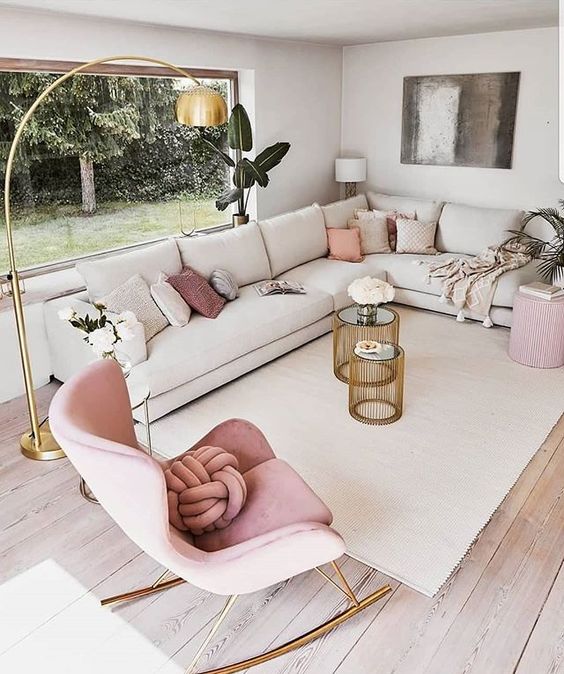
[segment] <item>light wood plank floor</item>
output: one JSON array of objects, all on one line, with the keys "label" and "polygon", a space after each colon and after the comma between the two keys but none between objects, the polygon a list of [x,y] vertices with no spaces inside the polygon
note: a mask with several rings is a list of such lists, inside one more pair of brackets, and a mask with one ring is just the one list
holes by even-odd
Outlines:
[{"label": "light wood plank floor", "polygon": [[[86,502],[79,497],[77,475],[67,459],[44,463],[25,460],[18,451],[18,437],[28,424],[23,399],[0,405],[0,654],[0,670],[28,674],[39,666],[42,672],[90,671],[87,664],[106,652],[105,673],[183,672],[224,600],[187,585],[112,609],[100,609],[94,599],[152,583],[162,569],[123,535],[100,507]],[[360,597],[389,581],[394,592],[346,624],[300,650],[254,669],[257,674],[564,674],[564,420],[563,416],[445,587],[431,600],[348,557],[342,566]],[[203,670],[248,657],[310,629],[345,607],[340,595],[314,571],[256,594],[241,598],[209,647],[199,666]],[[39,391],[40,408],[45,411],[56,386],[50,384]],[[67,669],[64,663],[64,650],[73,653]],[[61,647],[61,633],[69,635]]]}]

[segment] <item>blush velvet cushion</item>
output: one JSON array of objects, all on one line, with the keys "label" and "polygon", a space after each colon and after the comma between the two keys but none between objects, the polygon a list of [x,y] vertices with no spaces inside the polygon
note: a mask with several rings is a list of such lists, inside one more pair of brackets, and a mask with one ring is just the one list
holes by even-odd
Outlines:
[{"label": "blush velvet cushion", "polygon": [[328,259],[352,262],[360,262],[364,259],[361,250],[361,241],[360,232],[358,228],[343,229],[339,228],[326,228],[329,251]]},{"label": "blush velvet cushion", "polygon": [[168,282],[181,296],[190,307],[205,317],[210,318],[216,318],[224,307],[226,300],[215,291],[204,277],[199,274],[189,267],[185,267],[181,273],[176,275],[172,275],[168,277]]},{"label": "blush velvet cushion", "polygon": [[247,488],[244,480],[238,469],[239,465],[236,456],[219,447],[203,446],[194,451],[190,451],[175,460],[165,472],[170,523],[179,530],[188,531],[197,536],[227,527],[239,513],[245,503],[247,496]]}]

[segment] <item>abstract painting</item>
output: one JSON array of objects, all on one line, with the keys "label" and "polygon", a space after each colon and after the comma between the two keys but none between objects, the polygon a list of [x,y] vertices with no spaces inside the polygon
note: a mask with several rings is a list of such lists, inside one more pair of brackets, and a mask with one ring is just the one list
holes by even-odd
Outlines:
[{"label": "abstract painting", "polygon": [[512,164],[513,142],[520,72],[404,77],[401,158],[401,163],[452,166],[465,166],[510,169]]}]

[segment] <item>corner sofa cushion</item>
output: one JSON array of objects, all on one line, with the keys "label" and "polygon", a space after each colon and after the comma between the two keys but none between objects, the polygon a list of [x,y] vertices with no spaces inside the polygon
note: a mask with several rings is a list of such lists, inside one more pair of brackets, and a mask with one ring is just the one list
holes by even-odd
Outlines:
[{"label": "corner sofa cushion", "polygon": [[321,207],[325,222],[326,228],[339,228],[343,229],[347,227],[348,220],[355,217],[355,211],[358,209],[364,210],[368,208],[368,203],[365,195],[361,194],[347,199],[334,202]]},{"label": "corner sofa cushion", "polygon": [[252,285],[241,288],[239,299],[227,303],[218,317],[212,322],[197,314],[192,314],[189,324],[181,328],[166,329],[148,343],[148,360],[135,368],[136,376],[143,377],[149,386],[153,397],[181,386],[241,357],[315,323],[330,315],[333,310],[332,298],[326,293],[312,288],[302,295],[276,295],[260,297]]},{"label": "corner sofa cushion", "polygon": [[462,253],[470,255],[476,255],[489,246],[501,244],[509,237],[508,229],[521,229],[523,212],[519,210],[485,208],[453,203],[447,203],[444,207],[438,225],[436,243],[437,249],[443,252]]},{"label": "corner sofa cushion", "polygon": [[273,277],[277,276],[285,271],[317,258],[327,255],[328,248],[324,216],[320,206],[314,205],[289,213],[258,222],[263,237],[267,252]]},{"label": "corner sofa cushion", "polygon": [[256,222],[252,222],[229,230],[181,238],[177,239],[178,247],[183,265],[190,267],[209,280],[214,270],[223,269],[231,273],[239,286],[243,286],[271,278],[269,262],[264,242]]},{"label": "corner sofa cushion", "polygon": [[143,325],[145,333],[145,340],[149,340],[169,325],[167,318],[161,312],[152,297],[149,287],[146,282],[139,274],[135,274],[124,283],[114,289],[107,295],[100,300],[109,311],[117,314],[127,311],[133,312],[139,322]]},{"label": "corner sofa cushion", "polygon": [[353,263],[325,258],[316,259],[287,272],[283,276],[286,280],[299,282],[304,285],[309,293],[314,288],[326,292],[333,298],[333,306],[335,310],[339,310],[353,303],[347,293],[347,289],[351,282],[364,276],[371,276],[387,281],[387,275],[381,263],[381,258],[393,258],[395,255],[386,255],[376,254],[366,256],[363,262]]},{"label": "corner sofa cushion", "polygon": [[372,192],[368,192],[367,197],[369,205],[372,210],[391,211],[395,211],[405,214],[415,212],[415,218],[421,222],[429,223],[438,221],[444,204],[444,202],[434,201],[402,196],[395,196]]},{"label": "corner sofa cushion", "polygon": [[96,301],[124,283],[134,275],[139,274],[149,286],[157,282],[161,271],[167,275],[176,274],[180,272],[182,268],[179,251],[174,238],[159,243],[123,254],[79,262],[76,265],[76,271],[84,278],[90,301]]}]

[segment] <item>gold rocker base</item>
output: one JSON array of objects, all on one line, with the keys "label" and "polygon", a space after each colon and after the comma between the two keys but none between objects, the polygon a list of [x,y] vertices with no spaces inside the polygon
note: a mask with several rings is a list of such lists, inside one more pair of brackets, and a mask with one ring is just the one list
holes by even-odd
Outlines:
[{"label": "gold rocker base", "polygon": [[[336,562],[331,562],[338,581],[319,568],[315,568],[322,576],[346,597],[352,605],[348,609],[301,636],[260,655],[252,657],[243,661],[204,672],[200,674],[231,674],[264,663],[305,645],[335,628],[365,609],[389,593],[392,589],[390,585],[383,586],[362,600],[358,600],[356,596]],[[182,578],[165,579],[170,573],[167,569],[151,586],[108,598],[101,601],[101,605],[105,606],[117,603],[136,599],[180,585],[185,582]],[[226,603],[190,664],[185,674],[193,674],[202,655],[237,599],[238,595],[230,595]]]}]

